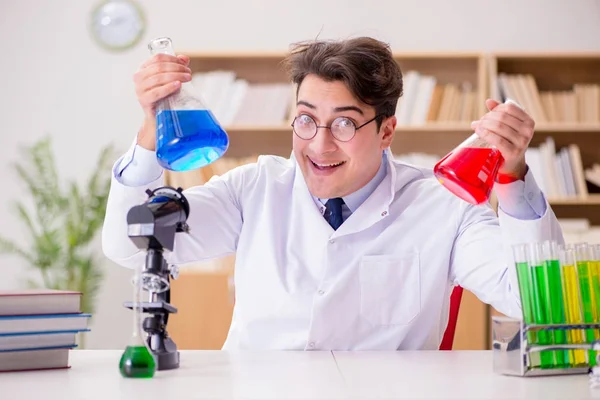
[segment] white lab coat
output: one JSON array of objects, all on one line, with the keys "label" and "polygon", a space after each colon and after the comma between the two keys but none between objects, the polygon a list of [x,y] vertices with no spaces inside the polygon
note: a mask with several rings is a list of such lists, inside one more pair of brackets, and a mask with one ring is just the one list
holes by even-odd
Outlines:
[{"label": "white lab coat", "polygon": [[[223,349],[308,349],[363,350],[438,349],[446,327],[450,294],[454,285],[460,285],[504,314],[521,317],[516,273],[512,263],[511,244],[551,239],[563,243],[560,227],[549,205],[541,219],[517,220],[499,210],[499,216],[488,206],[471,206],[451,194],[436,181],[429,170],[399,163],[388,153],[388,174],[368,199],[335,232],[328,224],[315,204],[295,160],[272,156],[261,156],[256,163],[239,167],[201,186],[188,189],[184,193],[191,205],[190,234],[177,234],[174,252],[165,255],[171,264],[181,265],[236,253],[235,278],[236,300],[231,327]],[[147,200],[144,190],[162,185],[161,177],[149,185],[128,188],[113,177],[103,232],[103,247],[106,255],[121,266],[134,267],[144,263],[145,257],[127,238],[126,214],[130,208]]]}]

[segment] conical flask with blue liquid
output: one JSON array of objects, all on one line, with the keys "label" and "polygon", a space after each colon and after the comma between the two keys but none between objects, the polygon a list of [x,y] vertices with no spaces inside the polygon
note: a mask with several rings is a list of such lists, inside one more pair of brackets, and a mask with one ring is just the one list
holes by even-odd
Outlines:
[{"label": "conical flask with blue liquid", "polygon": [[[158,162],[163,168],[174,171],[187,171],[197,169],[205,166],[220,158],[227,151],[229,144],[229,139],[227,134],[211,111],[195,93],[191,82],[183,82],[179,90],[158,103],[156,107],[156,154]],[[171,39],[165,37],[152,40],[148,46],[152,55],[161,53],[175,55]]]}]

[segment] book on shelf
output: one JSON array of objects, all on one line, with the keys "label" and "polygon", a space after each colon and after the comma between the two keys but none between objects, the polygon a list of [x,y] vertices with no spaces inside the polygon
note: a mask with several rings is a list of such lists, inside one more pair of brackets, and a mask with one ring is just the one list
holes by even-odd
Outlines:
[{"label": "book on shelf", "polygon": [[526,152],[526,161],[538,185],[548,198],[553,199],[576,198],[584,198],[589,195],[587,181],[595,185],[594,181],[586,177],[586,170],[582,162],[580,149],[577,144],[573,144],[557,149],[553,137],[546,137],[545,141],[536,147],[529,147]]},{"label": "book on shelf", "polygon": [[[195,72],[192,76],[192,84],[197,92],[221,124],[225,126],[281,126],[291,123],[290,119],[294,111],[294,96],[295,92],[293,84],[285,82],[262,83],[251,83],[244,79],[237,77],[234,71],[226,70],[214,70],[205,72]],[[408,70],[403,77],[404,85],[403,94],[397,103],[396,114],[399,126],[420,126],[432,123],[468,123],[478,118],[477,92],[470,82],[440,83],[435,76],[423,74],[415,70]]]},{"label": "book on shelf", "polygon": [[522,105],[537,123],[542,124],[565,123],[600,124],[600,83],[578,82],[573,84],[570,90],[539,90],[533,74],[517,74],[499,73],[496,80],[497,89],[502,101],[509,97]]},{"label": "book on shelf", "polygon": [[427,75],[415,70],[407,70],[403,77],[403,96],[399,99],[396,110],[397,126],[420,126],[432,123],[468,123],[479,118],[478,111],[477,94],[471,83],[466,81],[459,83],[452,82],[448,83],[440,83],[435,76]]},{"label": "book on shelf", "polygon": [[585,242],[593,244],[600,243],[600,227],[598,226],[591,225],[590,221],[586,218],[558,218],[558,221],[561,227],[563,233],[563,237],[566,243],[578,243]]},{"label": "book on shelf", "polygon": [[192,83],[197,93],[216,117],[220,124],[227,126],[236,125],[280,126],[288,122],[293,105],[292,99],[293,87],[291,83],[280,82],[268,83],[251,83],[244,79],[237,77],[234,71],[226,70],[215,70],[206,72],[195,72],[192,76]]}]

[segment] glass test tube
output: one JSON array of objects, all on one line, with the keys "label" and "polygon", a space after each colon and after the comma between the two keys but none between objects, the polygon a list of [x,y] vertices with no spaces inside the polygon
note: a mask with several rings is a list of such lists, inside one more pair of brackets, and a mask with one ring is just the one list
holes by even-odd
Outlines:
[{"label": "glass test tube", "polygon": [[[558,251],[558,244],[554,241],[544,241],[542,245],[543,258],[546,275],[546,279],[547,307],[549,307],[549,322],[553,324],[563,324],[566,322],[565,315],[565,310],[563,298],[562,280],[560,263]],[[565,368],[570,365],[569,350],[557,350],[554,354],[556,367]],[[554,330],[549,332],[553,344],[566,344],[566,330]]]},{"label": "glass test tube", "polygon": [[[530,243],[528,255],[529,257],[529,265],[532,282],[533,312],[533,318],[536,324],[550,324],[550,313],[548,287],[548,281],[541,243]],[[544,351],[540,353],[541,369],[553,368],[555,361],[555,351]],[[551,344],[551,332],[542,330],[537,332],[537,343],[543,345],[547,345]]]},{"label": "glass test tube", "polygon": [[[595,323],[600,323],[600,244],[595,244],[590,246],[591,250],[590,271],[592,287],[592,295],[593,303],[595,311]],[[596,338],[600,340],[600,329],[596,331]]]},{"label": "glass test tube", "polygon": [[[533,316],[533,289],[531,276],[531,272],[529,266],[529,246],[525,243],[520,244],[516,244],[512,246],[514,260],[517,273],[523,319],[526,325],[530,325],[535,323]],[[530,363],[532,368],[539,368],[540,364],[539,352],[530,353]],[[529,344],[537,344],[536,331],[527,331],[527,340]]]},{"label": "glass test tube", "polygon": [[522,306],[523,318],[526,324],[530,324],[534,323],[533,318],[533,308],[532,285],[528,260],[528,244],[517,244],[512,246],[514,259],[516,268],[521,302]]},{"label": "glass test tube", "polygon": [[[600,323],[600,244],[595,244],[590,246],[590,253],[591,259],[589,264],[590,266],[590,270],[592,289],[592,299],[595,312],[594,323]],[[598,368],[598,357],[600,356],[600,352],[596,351],[597,352],[590,353],[594,355],[593,360],[591,363]],[[595,335],[595,339],[600,339],[600,329],[594,330]]]},{"label": "glass test tube", "polygon": [[[592,280],[590,268],[590,260],[591,258],[590,249],[587,243],[575,243],[577,269],[582,310],[581,311],[584,323],[594,323],[597,319],[596,315],[597,309],[594,304]],[[592,343],[596,338],[594,329],[585,329],[585,339],[587,343]],[[589,350],[588,359],[590,366],[595,366],[596,351]]]},{"label": "glass test tube", "polygon": [[[575,261],[575,250],[571,247],[562,247],[558,249],[561,266],[563,279],[563,294],[565,309],[566,322],[569,324],[581,324],[583,320],[581,313],[581,303],[577,273]],[[570,353],[572,366],[577,367],[585,366],[587,362],[585,350],[572,350]],[[583,331],[579,329],[569,329],[567,336],[569,343],[574,344],[579,344],[584,343]]]}]

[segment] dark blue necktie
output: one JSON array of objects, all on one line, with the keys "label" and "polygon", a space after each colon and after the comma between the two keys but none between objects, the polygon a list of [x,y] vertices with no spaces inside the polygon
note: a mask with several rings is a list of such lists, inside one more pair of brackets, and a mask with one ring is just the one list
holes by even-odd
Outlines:
[{"label": "dark blue necktie", "polygon": [[344,202],[342,198],[334,198],[327,201],[326,204],[325,217],[334,230],[337,230],[343,221],[342,214],[342,206]]}]

